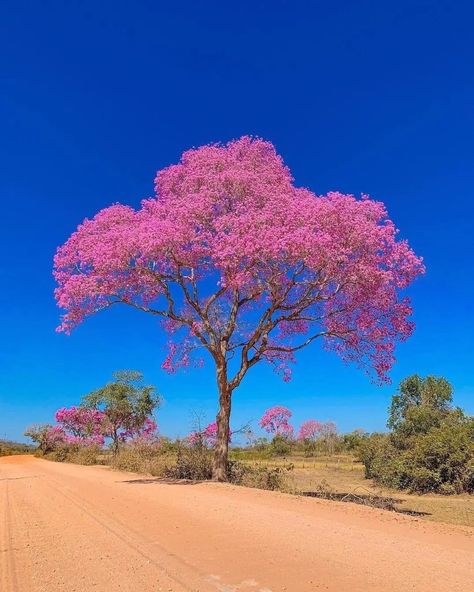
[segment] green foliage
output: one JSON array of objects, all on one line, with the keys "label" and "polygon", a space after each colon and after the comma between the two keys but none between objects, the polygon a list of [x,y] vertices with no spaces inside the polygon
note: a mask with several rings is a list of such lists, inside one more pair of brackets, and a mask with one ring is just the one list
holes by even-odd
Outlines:
[{"label": "green foliage", "polygon": [[364,464],[366,477],[375,479],[379,483],[386,486],[420,493],[435,492],[446,494],[466,492],[474,492],[474,418],[468,417],[460,409],[451,407],[452,397],[452,388],[446,380],[430,377],[423,379],[417,376],[412,376],[402,382],[399,392],[393,399],[389,422],[393,429],[391,434],[374,434],[365,440],[359,450],[360,458]]},{"label": "green foliage", "polygon": [[271,447],[273,455],[278,456],[284,456],[288,455],[291,451],[292,445],[292,441],[287,437],[280,434],[276,434],[273,438],[271,442]]},{"label": "green foliage", "polygon": [[392,398],[387,425],[389,428],[395,430],[407,419],[407,413],[414,408],[423,408],[442,413],[446,411],[451,407],[453,391],[451,384],[446,379],[430,376],[423,378],[415,374],[406,378],[400,383],[398,391]]},{"label": "green foliage", "polygon": [[150,417],[160,402],[160,398],[154,386],[144,385],[142,373],[130,370],[124,370],[114,373],[114,381],[109,383],[85,396],[83,402],[85,406],[100,409],[104,412],[110,424],[110,435],[114,452],[118,451],[120,440],[120,431],[126,432],[135,430],[141,427],[147,418]]},{"label": "green foliage", "polygon": [[273,451],[271,444],[267,442],[265,446],[242,448],[232,448],[230,451],[230,456],[232,460],[246,461],[269,460],[274,456]]},{"label": "green foliage", "polygon": [[364,430],[359,428],[350,433],[346,434],[342,436],[341,448],[345,451],[350,452],[358,452],[361,447],[369,436],[369,433],[365,432]]}]

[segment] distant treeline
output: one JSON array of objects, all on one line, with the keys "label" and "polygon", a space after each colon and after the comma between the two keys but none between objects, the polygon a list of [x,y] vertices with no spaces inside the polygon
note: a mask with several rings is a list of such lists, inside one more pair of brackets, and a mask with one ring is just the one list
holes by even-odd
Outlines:
[{"label": "distant treeline", "polygon": [[0,456],[5,456],[17,454],[26,454],[31,453],[35,450],[35,446],[29,444],[16,442],[7,440],[0,440]]}]

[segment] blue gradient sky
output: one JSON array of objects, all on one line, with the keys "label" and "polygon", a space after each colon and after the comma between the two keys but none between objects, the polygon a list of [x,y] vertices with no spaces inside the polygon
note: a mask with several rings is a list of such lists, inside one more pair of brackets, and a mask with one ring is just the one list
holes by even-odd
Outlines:
[{"label": "blue gradient sky", "polygon": [[361,426],[369,430],[383,429],[390,396],[399,380],[411,373],[444,375],[455,384],[456,402],[473,414],[473,268],[474,44],[472,38],[473,7],[469,2],[366,2],[243,1],[239,2],[67,2],[3,2],[0,21],[0,79],[1,219],[0,307],[2,338],[0,353],[0,437],[20,438],[25,426],[34,421],[49,421],[56,407],[76,403],[81,395],[107,381],[116,368],[140,368],[166,399],[158,418],[163,431],[172,436],[189,430],[191,410],[203,410],[211,421],[217,409],[212,365],[170,376],[159,369],[164,356],[164,338],[155,319],[118,307],[90,319],[70,337],[54,333],[60,315],[53,300],[52,259],[55,250],[85,217],[117,200],[134,206],[151,193],[156,170],[176,161],[184,148],[252,133],[273,141],[293,172],[297,182],[321,193],[331,190],[368,194],[387,203],[390,215],[417,252],[425,258],[428,273],[409,290],[415,307],[416,334],[398,349],[392,387],[377,387],[362,373],[316,345],[300,353],[290,384],[285,384],[267,367],[254,368],[234,396],[234,426],[258,418],[270,404],[286,404],[294,410],[295,424],[308,417],[335,420],[344,432]]}]

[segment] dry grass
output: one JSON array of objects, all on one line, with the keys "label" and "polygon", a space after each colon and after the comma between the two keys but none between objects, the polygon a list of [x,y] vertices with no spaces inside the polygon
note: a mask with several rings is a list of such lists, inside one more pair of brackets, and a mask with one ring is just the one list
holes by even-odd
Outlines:
[{"label": "dry grass", "polygon": [[276,459],[245,461],[253,464],[264,465],[268,467],[283,467],[290,463],[294,464],[294,469],[286,475],[286,486],[292,493],[317,492],[327,488],[336,494],[353,494],[359,496],[379,496],[395,498],[395,507],[403,512],[419,514],[425,519],[445,523],[465,525],[474,527],[474,495],[467,494],[447,496],[432,494],[419,495],[406,493],[377,486],[370,481],[364,478],[364,470],[362,464],[356,461],[354,457],[347,455],[336,455],[332,457],[319,457],[315,458],[291,457]]}]

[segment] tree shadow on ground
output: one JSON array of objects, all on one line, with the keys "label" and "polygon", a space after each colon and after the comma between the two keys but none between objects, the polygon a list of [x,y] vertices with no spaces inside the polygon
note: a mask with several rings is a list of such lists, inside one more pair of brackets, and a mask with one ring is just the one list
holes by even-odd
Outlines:
[{"label": "tree shadow on ground", "polygon": [[334,501],[350,502],[375,508],[381,509],[412,516],[423,516],[432,515],[428,512],[418,511],[407,508],[399,507],[398,504],[402,504],[407,500],[386,496],[375,495],[369,492],[364,493],[357,489],[351,492],[336,492],[320,490],[314,491],[304,491],[300,494],[307,497],[314,497]]},{"label": "tree shadow on ground", "polygon": [[159,477],[157,478],[142,478],[119,481],[119,483],[134,484],[157,484],[180,485],[197,485],[202,483],[205,481],[199,481],[183,479],[165,478]]}]

